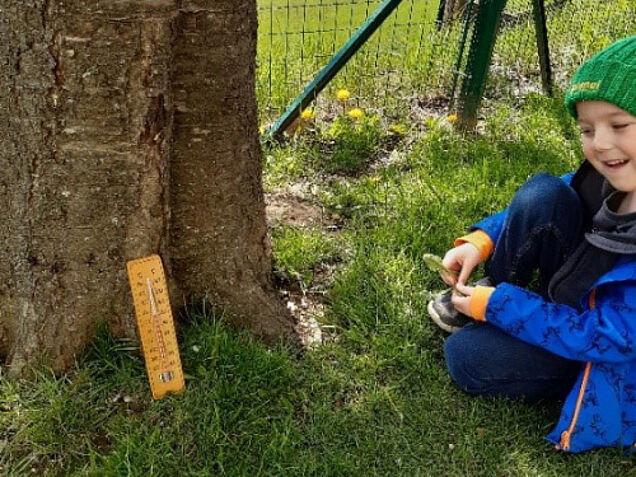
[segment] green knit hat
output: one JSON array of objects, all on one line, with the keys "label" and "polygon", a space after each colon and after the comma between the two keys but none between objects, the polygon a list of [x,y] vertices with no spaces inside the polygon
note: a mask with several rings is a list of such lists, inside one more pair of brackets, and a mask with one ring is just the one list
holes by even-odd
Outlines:
[{"label": "green knit hat", "polygon": [[615,42],[591,58],[580,67],[573,77],[571,85],[565,96],[565,105],[568,111],[573,117],[577,119],[576,103],[580,101],[593,100],[603,101],[613,104],[635,116],[636,116],[636,35]]}]

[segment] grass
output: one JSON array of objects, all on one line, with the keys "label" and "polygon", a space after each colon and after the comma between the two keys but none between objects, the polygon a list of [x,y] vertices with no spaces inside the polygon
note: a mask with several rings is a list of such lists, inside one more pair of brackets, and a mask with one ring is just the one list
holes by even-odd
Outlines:
[{"label": "grass", "polygon": [[270,190],[305,176],[314,172],[314,178],[321,173],[331,173],[354,174],[364,169],[372,159],[391,146],[399,135],[389,130],[382,124],[378,115],[365,115],[358,119],[352,119],[345,114],[343,108],[332,121],[310,122],[302,132],[302,139],[267,151],[265,157],[265,167],[269,172],[265,179],[266,185]]},{"label": "grass", "polygon": [[185,393],[156,402],[151,400],[142,359],[129,343],[116,340],[105,329],[72,371],[59,377],[42,370],[32,382],[0,380],[0,475],[165,476],[179,475],[350,476],[424,475],[529,476],[634,475],[634,460],[615,449],[602,449],[579,455],[559,455],[542,439],[558,418],[559,403],[526,404],[515,400],[467,397],[454,386],[446,370],[442,350],[445,335],[429,321],[425,311],[427,297],[442,284],[419,260],[423,252],[442,253],[468,224],[506,204],[517,186],[540,169],[559,174],[573,168],[579,159],[578,137],[571,121],[563,114],[560,101],[530,94],[517,111],[504,104],[492,105],[480,135],[464,138],[443,118],[410,125],[410,135],[378,147],[377,137],[365,136],[365,151],[375,151],[353,172],[333,166],[333,155],[320,164],[320,149],[330,150],[332,125],[317,123],[291,143],[268,150],[265,176],[279,170],[277,162],[293,155],[306,166],[296,179],[312,181],[316,186],[312,200],[343,219],[339,233],[280,226],[272,231],[277,273],[309,290],[316,277],[312,271],[323,262],[340,262],[325,299],[326,315],[320,321],[332,333],[326,344],[300,358],[284,346],[268,349],[246,335],[231,330],[215,308],[192,310],[190,322],[179,324],[179,342],[188,385]]},{"label": "grass", "polygon": [[305,290],[314,280],[314,268],[320,264],[340,260],[340,254],[335,240],[317,228],[307,229],[300,229],[288,226],[278,226],[272,232],[272,238],[276,246],[276,252],[275,265],[278,276],[282,279],[289,282],[298,282]]}]

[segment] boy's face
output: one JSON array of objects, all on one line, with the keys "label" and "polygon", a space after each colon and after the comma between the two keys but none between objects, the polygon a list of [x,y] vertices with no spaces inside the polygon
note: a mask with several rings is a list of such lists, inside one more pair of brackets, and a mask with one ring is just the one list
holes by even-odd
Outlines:
[{"label": "boy's face", "polygon": [[583,101],[576,104],[584,154],[597,171],[603,175],[615,189],[628,193],[636,192],[636,117],[612,104],[602,101]]}]

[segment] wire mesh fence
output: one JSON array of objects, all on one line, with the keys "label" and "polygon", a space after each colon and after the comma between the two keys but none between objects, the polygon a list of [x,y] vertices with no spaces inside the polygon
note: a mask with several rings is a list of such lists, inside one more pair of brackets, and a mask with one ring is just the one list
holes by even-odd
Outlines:
[{"label": "wire mesh fence", "polygon": [[[551,64],[554,84],[561,89],[566,88],[576,68],[596,52],[616,40],[636,33],[636,8],[631,0],[547,0],[545,4]],[[535,32],[532,15],[532,0],[508,0],[501,24],[495,47],[485,97],[490,98],[499,96],[520,97],[527,92],[541,92],[541,82]]]},{"label": "wire mesh fence", "polygon": [[[332,82],[320,99],[333,97],[333,90],[343,88],[349,89],[356,104],[369,108],[380,109],[395,107],[395,99],[426,89],[428,95],[443,94],[452,77],[452,64],[457,55],[462,26],[461,20],[439,31],[436,22],[438,3],[430,1],[405,0]],[[353,34],[357,29],[382,2],[375,0],[260,0],[259,6],[258,94],[263,118],[271,118],[280,113]]]},{"label": "wire mesh fence", "polygon": [[[478,0],[465,0],[455,14],[439,20],[440,0],[404,0],[371,38],[355,55],[318,98],[316,107],[327,113],[340,107],[334,99],[334,91],[341,88],[349,89],[354,105],[389,115],[399,115],[405,104],[416,102],[448,107],[462,77],[474,16]],[[262,123],[269,123],[278,116],[329,61],[382,2],[378,0],[258,0],[259,21],[257,91]],[[575,67],[592,54],[616,39],[636,33],[636,11],[631,0],[545,0],[551,61],[556,85],[564,88]],[[531,0],[508,0],[503,14],[485,95],[489,97],[518,96],[531,91],[541,91],[541,81]]]}]

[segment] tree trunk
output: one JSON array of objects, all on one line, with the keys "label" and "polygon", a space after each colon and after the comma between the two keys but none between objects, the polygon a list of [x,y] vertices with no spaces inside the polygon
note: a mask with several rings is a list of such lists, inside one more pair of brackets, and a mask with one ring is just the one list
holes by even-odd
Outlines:
[{"label": "tree trunk", "polygon": [[271,280],[271,262],[264,211],[254,83],[256,30],[256,0],[20,0],[0,0],[0,172],[0,199],[5,206],[0,222],[0,356],[15,374],[42,361],[58,371],[69,366],[94,334],[96,322],[107,321],[118,336],[135,337],[135,327],[125,261],[158,252],[162,256],[169,280],[173,305],[183,304],[183,297],[208,295],[230,313],[233,323],[270,342],[282,337],[296,339],[293,320],[277,298]]}]

